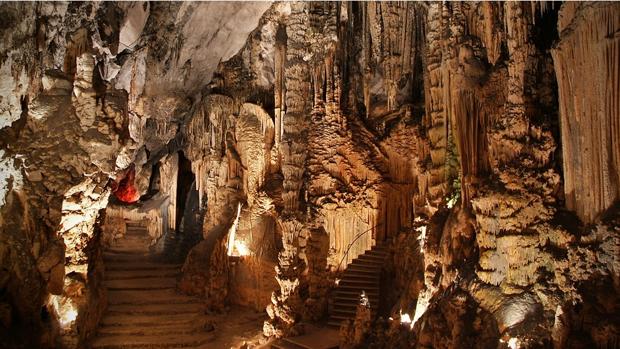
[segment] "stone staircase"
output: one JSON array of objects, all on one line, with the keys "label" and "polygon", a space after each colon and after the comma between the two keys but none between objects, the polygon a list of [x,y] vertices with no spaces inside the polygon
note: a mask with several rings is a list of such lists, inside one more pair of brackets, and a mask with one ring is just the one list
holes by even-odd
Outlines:
[{"label": "stone staircase", "polygon": [[126,235],[117,241],[114,246],[104,252],[105,276],[104,284],[108,291],[108,308],[99,326],[98,332],[91,344],[91,348],[103,349],[136,348],[195,348],[204,346],[213,338],[204,329],[204,307],[202,301],[197,298],[178,294],[175,289],[181,265],[159,262],[157,258],[149,254],[149,239],[147,229],[138,222],[128,222]]},{"label": "stone staircase", "polygon": [[334,328],[339,328],[343,321],[355,318],[357,308],[360,298],[360,294],[364,291],[370,302],[372,316],[376,317],[379,304],[380,288],[380,276],[382,267],[388,255],[388,250],[386,246],[382,245],[376,245],[352,261],[348,266],[339,282],[337,287],[331,292],[330,309],[330,316],[328,322],[328,326]]}]

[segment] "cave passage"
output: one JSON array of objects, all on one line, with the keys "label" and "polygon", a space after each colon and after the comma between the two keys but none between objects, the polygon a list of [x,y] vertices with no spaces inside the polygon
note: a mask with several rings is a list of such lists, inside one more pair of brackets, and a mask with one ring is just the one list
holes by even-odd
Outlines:
[{"label": "cave passage", "polygon": [[195,229],[188,224],[187,228],[182,228],[185,223],[190,219],[194,224],[196,220],[186,216],[197,213],[193,211],[198,207],[189,207],[188,205],[190,197],[195,189],[195,176],[192,171],[191,162],[184,155],[181,150],[178,154],[178,164],[177,185],[176,198],[177,202],[176,209],[176,222],[175,231],[179,234],[185,231],[192,231]]},{"label": "cave passage", "polygon": [[470,1],[263,1],[13,2],[0,2],[0,349],[126,349],[130,348],[289,349],[551,348],[558,349],[619,348],[620,333],[620,2]]}]

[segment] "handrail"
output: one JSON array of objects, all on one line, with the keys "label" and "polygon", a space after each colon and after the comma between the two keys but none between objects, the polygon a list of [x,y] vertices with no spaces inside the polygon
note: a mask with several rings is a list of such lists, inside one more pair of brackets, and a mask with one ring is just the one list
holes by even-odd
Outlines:
[{"label": "handrail", "polygon": [[348,246],[340,262],[337,267],[336,272],[338,272],[342,263],[348,255],[349,252],[354,243],[362,236],[367,233],[380,226],[384,225],[384,223],[380,223],[370,228],[369,229],[358,234],[356,236],[353,240]]}]

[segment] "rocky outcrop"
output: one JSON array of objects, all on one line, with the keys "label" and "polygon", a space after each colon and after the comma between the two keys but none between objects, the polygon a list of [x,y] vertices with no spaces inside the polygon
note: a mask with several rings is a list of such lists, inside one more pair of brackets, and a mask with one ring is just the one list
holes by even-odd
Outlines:
[{"label": "rocky outcrop", "polygon": [[[618,5],[611,3],[468,2],[428,3],[285,2],[273,3],[10,3],[0,5],[0,230],[0,338],[14,347],[82,347],[91,334],[106,302],[101,289],[101,250],[126,234],[125,219],[145,221],[151,250],[165,252],[167,244],[184,243],[185,259],[178,289],[203,298],[211,310],[225,310],[232,303],[268,310],[263,334],[277,338],[303,333],[302,322],[325,319],[333,286],[352,260],[378,244],[391,249],[383,273],[379,320],[361,306],[358,320],[342,330],[346,345],[385,347],[610,347],[618,344],[617,293],[618,287],[618,215],[620,152],[618,133]],[[199,231],[184,241],[184,232]]]}]

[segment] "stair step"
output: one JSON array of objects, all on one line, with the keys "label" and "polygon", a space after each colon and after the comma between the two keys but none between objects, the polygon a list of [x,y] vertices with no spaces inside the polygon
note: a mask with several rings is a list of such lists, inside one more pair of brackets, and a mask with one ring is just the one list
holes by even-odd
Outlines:
[{"label": "stair step", "polygon": [[148,232],[148,228],[143,226],[126,226],[126,228],[125,233],[132,232],[137,232],[146,233]]},{"label": "stair step", "polygon": [[173,268],[158,268],[156,269],[148,269],[144,270],[140,269],[126,270],[107,270],[105,273],[105,280],[119,280],[140,278],[153,277],[177,277],[180,273],[179,269]]},{"label": "stair step", "polygon": [[217,334],[211,333],[212,327],[207,329],[204,315],[205,305],[200,298],[187,296],[176,292],[177,279],[181,270],[182,264],[162,263],[156,261],[157,256],[149,254],[151,239],[143,222],[128,222],[125,236],[116,240],[112,246],[103,253],[105,272],[104,286],[108,288],[108,307],[99,327],[97,336],[92,342],[90,348],[99,349],[156,348],[208,348]]},{"label": "stair step", "polygon": [[371,263],[363,261],[357,261],[357,262],[349,264],[345,270],[345,273],[347,270],[356,271],[368,271],[377,274],[381,272],[382,265],[380,264]]},{"label": "stair step", "polygon": [[381,264],[387,259],[387,256],[372,255],[368,254],[364,254],[357,257],[356,260],[365,261],[369,261],[374,263]]},{"label": "stair step", "polygon": [[150,245],[150,241],[146,239],[142,238],[130,238],[132,239],[128,241],[116,240],[109,249],[125,249],[148,248]]},{"label": "stair step", "polygon": [[159,277],[157,278],[138,278],[132,279],[110,280],[105,280],[104,285],[110,290],[146,290],[157,289],[176,288],[176,278],[170,277]]},{"label": "stair step", "polygon": [[158,315],[130,314],[110,314],[103,317],[100,324],[103,326],[113,326],[136,327],[165,326],[169,326],[174,325],[191,327],[194,326],[199,318],[197,314],[175,314],[163,317]]},{"label": "stair step", "polygon": [[93,349],[131,348],[195,348],[205,344],[213,340],[214,335],[210,333],[200,333],[180,336],[174,334],[170,335],[156,335],[136,336],[132,335],[110,336],[102,336],[95,339],[92,344]]},{"label": "stair step", "polygon": [[107,250],[107,252],[115,253],[120,254],[134,254],[136,255],[145,254],[149,252],[149,250],[148,246],[144,246],[138,247],[134,246],[128,247],[122,247],[116,246]]},{"label": "stair step", "polygon": [[390,252],[388,248],[384,248],[374,249],[374,248],[370,250],[365,252],[364,254],[371,254],[387,256]]},{"label": "stair step", "polygon": [[377,287],[378,289],[378,280],[354,279],[343,279],[339,281],[339,286],[351,285],[354,286],[356,285],[360,287]]},{"label": "stair step", "polygon": [[358,256],[358,257],[363,256],[368,256],[380,258],[384,258],[388,256],[389,254],[389,252],[385,250],[386,251],[373,250],[372,250],[365,252],[365,253]]},{"label": "stair step", "polygon": [[168,334],[173,335],[190,334],[195,333],[201,330],[200,326],[193,326],[172,324],[162,325],[157,325],[156,324],[147,327],[125,326],[105,326],[98,328],[97,333],[99,336],[124,335],[140,336],[141,335],[166,335]]},{"label": "stair step", "polygon": [[127,228],[125,232],[125,237],[129,236],[136,237],[138,236],[149,237],[149,232],[147,228]]},{"label": "stair step", "polygon": [[[344,317],[349,316],[353,317],[356,315],[357,311],[355,308],[353,309],[334,309],[331,315],[331,317],[336,317],[340,316]],[[371,314],[374,316],[376,314],[376,310],[375,310],[371,308]]]},{"label": "stair step", "polygon": [[[356,304],[359,302],[359,297],[355,296],[340,296],[340,295],[334,297],[334,305],[335,303],[344,302],[352,302]],[[367,295],[371,305],[379,302],[379,297],[377,296],[369,296]]]},{"label": "stair step", "polygon": [[344,271],[345,273],[354,271],[357,272],[363,272],[377,274],[381,273],[381,266],[377,264],[359,263],[350,263]]},{"label": "stair step", "polygon": [[[377,285],[366,287],[361,287],[357,285],[356,285],[342,284],[344,285],[339,285],[337,289],[336,290],[337,293],[342,294],[348,293],[351,294],[355,294],[359,296],[363,290],[367,295],[374,295],[378,296],[379,292],[379,289]],[[338,292],[341,291],[343,292]]]},{"label": "stair step", "polygon": [[204,310],[204,305],[198,301],[193,303],[179,304],[120,304],[110,305],[108,308],[108,313],[111,314],[117,313],[128,314],[161,315],[183,314],[202,313]]},{"label": "stair step", "polygon": [[[340,297],[355,297],[359,299],[360,293],[363,291],[356,289],[336,289],[333,294],[335,298]],[[371,299],[378,299],[379,297],[379,291],[375,290],[365,290],[366,294],[366,298],[367,297]]]},{"label": "stair step", "polygon": [[124,236],[117,240],[119,240],[119,241],[124,238],[132,238],[139,239],[137,238],[147,239],[151,239],[150,235],[149,235],[147,230],[127,230]]},{"label": "stair step", "polygon": [[182,264],[174,264],[160,263],[154,262],[147,260],[136,261],[132,263],[121,262],[113,261],[107,261],[107,259],[104,263],[105,268],[107,271],[116,270],[127,270],[125,271],[134,270],[159,270],[174,269],[180,271]]},{"label": "stair step", "polygon": [[148,235],[148,228],[144,227],[127,227],[125,231],[126,234],[131,234],[131,233],[135,234],[137,233],[141,234]]},{"label": "stair step", "polygon": [[[333,307],[334,311],[339,310],[346,310],[351,309],[356,310],[358,305],[358,303],[356,302],[349,303],[335,302]],[[375,309],[376,307],[376,303],[373,307],[373,303],[371,301],[370,306],[371,304],[371,309]]]},{"label": "stair step", "polygon": [[379,277],[380,275],[380,269],[378,268],[369,268],[358,266],[353,266],[349,265],[345,270],[343,275],[342,278],[347,277],[345,276],[351,275],[368,276]]},{"label": "stair step", "polygon": [[335,328],[339,329],[342,324],[342,321],[336,320],[329,320],[327,324],[329,326],[327,327]]},{"label": "stair step", "polygon": [[355,258],[350,265],[353,265],[367,267],[372,267],[378,269],[382,267],[383,262],[379,262],[374,260],[368,259],[363,259]]},{"label": "stair step", "polygon": [[192,303],[196,302],[196,298],[179,294],[173,289],[157,289],[153,290],[108,290],[108,302],[110,305],[121,304],[130,304],[134,305],[143,304],[179,304]]},{"label": "stair step", "polygon": [[375,246],[358,256],[349,263],[340,279],[336,288],[330,295],[330,315],[327,326],[338,329],[344,320],[354,319],[359,305],[360,294],[364,291],[370,302],[370,306],[371,316],[376,316],[378,306],[380,302],[379,294],[381,274],[383,266],[390,253],[389,244],[384,244]]},{"label": "stair step", "polygon": [[342,321],[350,319],[354,319],[354,316],[347,315],[343,315],[337,314],[339,315],[334,315],[330,316],[330,320],[335,320]]},{"label": "stair step", "polygon": [[150,243],[151,239],[145,236],[136,236],[132,235],[130,236],[126,236],[119,239],[115,240],[113,246],[116,247],[121,247],[142,246],[146,246],[150,245]]},{"label": "stair step", "polygon": [[340,280],[340,281],[345,280],[367,280],[371,281],[376,282],[380,279],[380,275],[378,274],[362,273],[356,272],[352,272],[350,273],[345,273]]},{"label": "stair step", "polygon": [[146,246],[150,245],[151,240],[150,236],[146,235],[136,235],[132,234],[130,235],[124,235],[124,236],[114,240],[113,246],[127,247],[132,246]]},{"label": "stair step", "polygon": [[146,254],[135,254],[119,252],[104,252],[103,254],[104,262],[112,262],[133,263],[146,262],[151,260],[151,257]]},{"label": "stair step", "polygon": [[344,321],[349,320],[353,320],[355,319],[354,316],[350,316],[346,315],[348,316],[331,316],[328,320],[328,322],[339,322],[341,325]]}]

